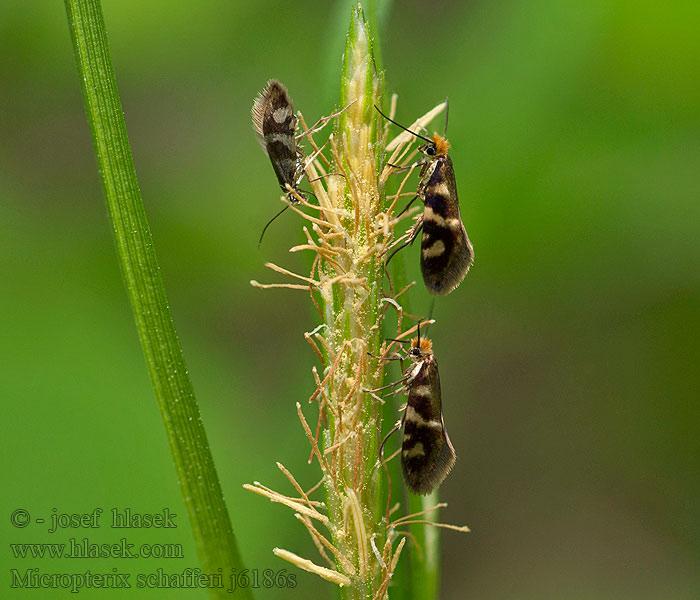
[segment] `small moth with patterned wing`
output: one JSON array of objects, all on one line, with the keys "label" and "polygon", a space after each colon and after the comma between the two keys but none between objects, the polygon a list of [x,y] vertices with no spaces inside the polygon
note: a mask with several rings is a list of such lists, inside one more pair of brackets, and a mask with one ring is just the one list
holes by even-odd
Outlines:
[{"label": "small moth with patterned wing", "polygon": [[[282,190],[291,204],[299,204],[296,193],[305,200],[308,196],[297,188],[304,174],[304,153],[296,142],[297,117],[295,116],[292,102],[284,85],[277,80],[271,79],[255,99],[252,109],[252,119],[255,132],[264,151],[270,160]],[[263,234],[270,223],[289,206],[285,206],[265,227]]]},{"label": "small moth with patterned wing", "polygon": [[422,164],[417,194],[424,204],[424,211],[414,226],[408,242],[398,249],[412,243],[422,228],[421,251],[421,270],[425,284],[429,292],[434,295],[446,295],[455,289],[464,278],[473,262],[474,252],[461,218],[453,164],[448,154],[450,144],[446,138],[435,133],[432,139],[425,137],[406,128],[389,118],[377,108],[378,112],[388,120],[425,142],[418,150],[426,157],[417,164]]},{"label": "small moth with patterned wing", "polygon": [[386,436],[383,441],[381,453],[388,438],[399,428],[403,428],[401,455],[401,462],[404,479],[409,490],[416,494],[427,495],[440,485],[455,464],[456,455],[445,428],[442,411],[441,392],[437,360],[432,352],[432,341],[421,337],[419,328],[417,337],[412,339],[408,357],[414,362],[404,373],[403,377],[398,381],[385,387],[391,387],[402,383],[408,396],[403,416]]},{"label": "small moth with patterned wing", "polygon": [[445,429],[442,410],[440,382],[437,362],[432,352],[432,341],[419,337],[412,340],[409,356],[415,362],[409,369],[407,385],[408,397],[405,411],[402,419],[403,433],[401,456],[402,469],[405,481],[409,490],[416,494],[427,495],[440,485],[454,465],[456,458],[455,452]]}]

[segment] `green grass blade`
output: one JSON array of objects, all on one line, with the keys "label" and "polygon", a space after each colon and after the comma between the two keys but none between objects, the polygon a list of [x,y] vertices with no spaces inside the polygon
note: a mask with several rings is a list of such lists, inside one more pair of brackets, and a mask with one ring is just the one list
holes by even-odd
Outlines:
[{"label": "green grass blade", "polygon": [[[241,569],[241,562],[231,524],[194,394],[171,316],[137,180],[109,51],[100,0],[66,0],[66,9],[80,77],[86,110],[96,152],[101,180],[114,233],[120,265],[152,382],[161,411],[198,551],[204,572],[213,574],[220,567],[225,575],[232,568]],[[250,598],[249,589],[240,589],[232,595],[216,589],[211,591],[214,597]]]},{"label": "green grass blade", "polygon": [[[410,528],[416,543],[421,548],[422,552],[417,552],[415,547],[411,547],[410,558],[411,588],[411,599],[416,600],[433,600],[438,598],[440,574],[440,554],[439,549],[440,531],[438,527],[422,524],[413,524]],[[428,509],[439,502],[438,489],[428,496],[417,496],[409,493],[409,512],[413,513]],[[427,521],[438,522],[439,510],[435,510],[419,518]]]}]

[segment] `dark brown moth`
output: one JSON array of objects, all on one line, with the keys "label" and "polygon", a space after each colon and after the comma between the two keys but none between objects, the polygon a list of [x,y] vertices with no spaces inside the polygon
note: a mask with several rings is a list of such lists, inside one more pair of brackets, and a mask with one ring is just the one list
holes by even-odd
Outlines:
[{"label": "dark brown moth", "polygon": [[414,338],[411,342],[410,357],[415,363],[408,370],[409,379],[406,384],[408,399],[402,420],[403,430],[401,457],[402,470],[406,484],[410,491],[416,494],[427,495],[440,485],[454,465],[456,458],[455,452],[445,429],[442,411],[440,382],[437,362],[432,352],[432,342],[427,339]]},{"label": "dark brown moth", "polygon": [[[255,99],[252,109],[253,126],[262,147],[271,162],[280,187],[291,204],[299,204],[297,194],[305,200],[308,196],[297,188],[304,174],[304,154],[296,141],[297,118],[294,111],[292,102],[284,85],[275,79],[271,79]],[[266,225],[263,234],[272,221],[288,208],[288,204]]]},{"label": "dark brown moth", "polygon": [[432,342],[425,338],[421,338],[419,329],[417,337],[411,340],[408,355],[412,362],[400,380],[386,387],[390,387],[402,383],[408,397],[402,418],[387,435],[382,444],[382,448],[391,434],[399,428],[403,428],[401,455],[402,472],[408,489],[414,494],[427,495],[440,485],[455,464],[456,455],[445,428],[442,409],[440,381],[437,361],[432,351]]},{"label": "dark brown moth", "polygon": [[376,108],[386,119],[426,142],[418,148],[425,158],[417,164],[422,164],[417,192],[417,196],[424,204],[424,210],[412,230],[409,240],[396,251],[413,242],[422,228],[420,264],[424,282],[429,292],[434,295],[446,295],[455,289],[464,278],[473,262],[474,251],[461,218],[453,164],[448,154],[450,144],[446,138],[435,133],[432,139],[425,137],[406,128],[386,116]]}]

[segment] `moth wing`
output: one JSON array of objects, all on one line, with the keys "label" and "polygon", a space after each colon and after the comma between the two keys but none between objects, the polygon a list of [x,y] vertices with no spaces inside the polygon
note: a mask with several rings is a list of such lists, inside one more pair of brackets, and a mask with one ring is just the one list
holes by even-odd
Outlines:
[{"label": "moth wing", "polygon": [[271,85],[275,80],[270,80],[262,90],[258,94],[254,100],[251,110],[251,114],[254,130],[261,139],[264,135],[263,130],[263,123],[265,115],[265,107],[267,106],[270,93]]},{"label": "moth wing", "polygon": [[446,295],[455,289],[465,277],[473,261],[473,247],[468,237],[460,214],[458,197],[453,166],[450,157],[436,161],[436,165],[427,176],[422,188],[422,198],[425,205],[423,219],[423,233],[421,243],[421,270],[425,284],[429,292],[434,295]]},{"label": "moth wing", "polygon": [[401,459],[402,468],[406,484],[410,491],[416,494],[427,495],[440,485],[452,468],[456,459],[455,452],[445,429],[441,403],[441,394],[438,369],[436,359],[432,355],[430,360],[425,363],[411,385],[406,410],[403,417],[404,425]]}]

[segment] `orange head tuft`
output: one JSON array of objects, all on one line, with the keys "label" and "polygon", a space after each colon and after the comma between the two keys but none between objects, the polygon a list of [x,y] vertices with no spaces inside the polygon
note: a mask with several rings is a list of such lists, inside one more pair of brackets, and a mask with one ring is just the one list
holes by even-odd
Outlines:
[{"label": "orange head tuft", "polygon": [[450,142],[445,138],[441,137],[438,133],[434,133],[433,139],[436,149],[436,156],[446,156],[450,148]]},{"label": "orange head tuft", "polygon": [[[432,352],[432,341],[421,336],[420,341],[420,347],[421,353],[428,354]],[[411,339],[411,348],[418,348],[418,337]]]}]

